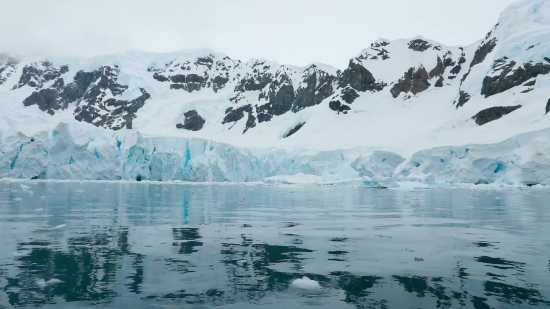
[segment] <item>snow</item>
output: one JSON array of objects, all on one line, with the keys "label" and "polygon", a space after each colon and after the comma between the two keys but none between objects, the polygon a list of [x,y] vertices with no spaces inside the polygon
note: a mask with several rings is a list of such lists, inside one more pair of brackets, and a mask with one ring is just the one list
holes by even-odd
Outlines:
[{"label": "snow", "polygon": [[[356,185],[375,187],[414,187],[471,184],[480,184],[509,186],[550,184],[549,146],[550,116],[543,113],[550,94],[550,75],[538,76],[533,92],[521,93],[526,87],[517,87],[485,99],[480,93],[485,76],[493,74],[494,61],[505,56],[519,63],[544,61],[550,46],[550,0],[526,0],[513,4],[501,14],[498,26],[487,39],[496,38],[499,45],[480,64],[473,66],[462,86],[461,81],[481,40],[465,47],[448,47],[422,37],[390,41],[381,39],[352,59],[369,70],[376,79],[390,85],[382,91],[360,93],[348,114],[337,114],[328,108],[329,97],[320,104],[295,113],[289,112],[257,125],[243,134],[247,117],[236,123],[221,124],[226,108],[249,104],[265,104],[257,98],[262,90],[240,93],[243,98],[237,105],[230,101],[241,78],[256,76],[255,69],[272,74],[287,74],[295,89],[300,87],[303,76],[312,72],[336,74],[337,69],[323,64],[294,67],[262,59],[252,59],[244,63],[210,50],[199,50],[162,54],[138,52],[89,58],[49,57],[54,66],[69,65],[70,71],[62,76],[68,81],[80,70],[95,70],[106,65],[119,65],[118,83],[129,86],[119,98],[127,100],[137,97],[143,87],[151,96],[133,121],[133,130],[111,131],[76,121],[72,115],[77,103],[51,117],[34,106],[25,107],[20,103],[35,90],[27,86],[14,90],[24,66],[45,60],[38,56],[25,58],[10,73],[0,76],[6,79],[0,86],[0,178],[75,180],[130,180],[214,182],[260,182],[274,184]],[[394,99],[389,92],[391,84],[399,80],[408,69],[423,67],[429,72],[437,65],[437,58],[451,57],[456,62],[463,54],[468,61],[454,79],[449,79],[451,66],[443,74],[445,86],[441,88],[432,87],[407,99],[402,95]],[[170,89],[169,84],[156,81],[148,69],[170,75],[185,74],[221,74],[223,67],[232,67],[227,85],[216,92],[211,88],[190,92]],[[489,107],[522,105],[521,109],[483,126],[477,126],[470,117]],[[174,126],[183,121],[183,113],[195,109],[206,121],[203,129],[196,132],[178,129]],[[424,40],[434,47],[422,52],[410,50],[407,45],[414,39]],[[453,106],[460,89],[473,97],[462,107]],[[213,71],[207,71],[196,59],[206,57],[213,59]],[[306,123],[299,131],[287,138],[282,138],[299,123]],[[390,59],[372,58],[382,49],[386,50]],[[21,184],[22,190],[30,192],[27,185]]]}]

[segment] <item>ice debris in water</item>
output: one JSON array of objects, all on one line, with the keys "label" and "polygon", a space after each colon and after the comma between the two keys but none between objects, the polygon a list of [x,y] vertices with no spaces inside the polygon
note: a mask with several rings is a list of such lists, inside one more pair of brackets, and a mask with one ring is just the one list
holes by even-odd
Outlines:
[{"label": "ice debris in water", "polygon": [[47,281],[46,281],[43,279],[41,279],[37,280],[37,284],[42,287],[48,286],[61,283],[64,282],[58,279],[56,279],[54,278]]},{"label": "ice debris in water", "polygon": [[67,225],[65,224],[60,224],[62,225],[58,225],[52,228],[52,230],[62,229],[63,228],[67,227]]},{"label": "ice debris in water", "polygon": [[82,193],[85,191],[83,190],[78,190],[75,192]]},{"label": "ice debris in water", "polygon": [[40,212],[43,211],[43,208],[39,208],[35,209],[36,212]]},{"label": "ice debris in water", "polygon": [[22,199],[23,198],[18,198],[20,197],[13,199],[16,201],[21,201]]},{"label": "ice debris in water", "polygon": [[23,184],[20,185],[20,186],[23,191],[30,189],[30,186],[27,186]]},{"label": "ice debris in water", "polygon": [[293,286],[304,289],[316,289],[320,288],[320,286],[318,282],[314,280],[309,279],[308,277],[304,276],[303,278],[299,279],[295,279],[292,283]]},{"label": "ice debris in water", "polygon": [[45,200],[47,198],[45,196],[41,196],[40,198],[41,200]]}]

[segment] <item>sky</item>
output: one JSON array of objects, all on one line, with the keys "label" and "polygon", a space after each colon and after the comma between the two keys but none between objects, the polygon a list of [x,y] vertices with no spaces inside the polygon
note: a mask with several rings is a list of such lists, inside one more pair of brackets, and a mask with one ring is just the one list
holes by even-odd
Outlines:
[{"label": "sky", "polygon": [[468,45],[482,38],[496,23],[501,11],[515,0],[286,0],[47,0],[0,0],[2,26],[0,30],[0,51],[22,56],[33,55],[55,55],[90,56],[139,50],[155,52],[170,52],[185,49],[209,48],[226,54],[233,58],[245,61],[251,58],[264,58],[282,63],[302,66],[314,62],[321,62],[340,68],[347,68],[348,61],[378,38],[394,39],[414,37],[420,35],[447,45]]}]

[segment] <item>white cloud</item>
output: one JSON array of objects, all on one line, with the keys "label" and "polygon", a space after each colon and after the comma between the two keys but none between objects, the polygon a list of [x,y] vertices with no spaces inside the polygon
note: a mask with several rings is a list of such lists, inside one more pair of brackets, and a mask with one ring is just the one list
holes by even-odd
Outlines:
[{"label": "white cloud", "polygon": [[232,57],[244,60],[251,58],[266,58],[284,63],[303,65],[314,61],[327,63],[342,68],[347,65],[348,60],[379,37],[392,39],[413,37],[419,34],[447,45],[470,44],[484,36],[497,21],[499,14],[512,0],[317,0],[98,0],[0,0],[3,25],[0,29],[0,51],[24,55],[32,54],[91,55],[122,52],[136,49],[157,52],[166,52],[183,49],[210,48],[223,52]]}]

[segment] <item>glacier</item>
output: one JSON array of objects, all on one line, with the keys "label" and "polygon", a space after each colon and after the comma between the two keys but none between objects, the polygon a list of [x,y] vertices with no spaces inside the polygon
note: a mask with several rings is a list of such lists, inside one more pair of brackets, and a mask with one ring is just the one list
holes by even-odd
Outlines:
[{"label": "glacier", "polygon": [[499,143],[440,147],[418,151],[409,157],[391,151],[362,147],[332,150],[263,148],[238,147],[205,139],[169,137],[145,137],[133,130],[110,132],[98,129],[94,132],[88,132],[61,122],[50,132],[41,132],[33,136],[28,136],[20,132],[0,139],[0,178],[79,180],[99,180],[225,182],[304,183],[355,185],[371,187],[398,187],[400,182],[417,182],[434,186],[468,184],[489,184],[506,186],[537,185],[550,185],[550,129],[522,134]]}]

